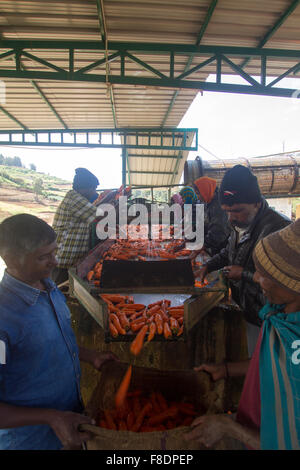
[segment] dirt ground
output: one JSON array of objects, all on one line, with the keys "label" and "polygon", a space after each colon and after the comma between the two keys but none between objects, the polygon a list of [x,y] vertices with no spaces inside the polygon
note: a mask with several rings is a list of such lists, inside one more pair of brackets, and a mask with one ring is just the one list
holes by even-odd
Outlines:
[{"label": "dirt ground", "polygon": [[44,198],[40,197],[38,202],[34,193],[21,189],[16,189],[9,187],[5,187],[4,185],[0,187],[0,221],[1,221],[10,216],[19,213],[29,213],[37,216],[41,218],[51,225],[52,225],[55,211],[60,202],[54,201],[50,201]]}]

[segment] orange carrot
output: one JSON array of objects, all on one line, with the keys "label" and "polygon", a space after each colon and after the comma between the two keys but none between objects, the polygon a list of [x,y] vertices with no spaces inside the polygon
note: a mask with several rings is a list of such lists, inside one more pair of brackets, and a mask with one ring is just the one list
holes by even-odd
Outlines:
[{"label": "orange carrot", "polygon": [[114,338],[118,336],[118,331],[111,321],[109,322],[109,326],[110,332],[111,334]]},{"label": "orange carrot", "polygon": [[126,397],[127,392],[130,384],[132,372],[132,366],[130,365],[127,370],[121,383],[116,393],[115,398],[115,404],[117,408],[121,408],[124,404]]},{"label": "orange carrot", "polygon": [[169,324],[166,322],[164,322],[163,329],[163,331],[165,339],[171,338],[172,334]]},{"label": "orange carrot", "polygon": [[147,333],[149,327],[147,324],[143,326],[131,344],[130,349],[131,353],[135,355],[136,356],[141,352],[143,345],[146,333]]},{"label": "orange carrot", "polygon": [[112,429],[117,430],[117,427],[112,416],[111,412],[108,410],[104,410],[104,413],[105,419],[109,429]]},{"label": "orange carrot", "polygon": [[127,416],[126,425],[127,423],[127,429],[130,430],[131,430],[133,426],[135,421],[135,417],[133,412],[131,411],[130,411]]},{"label": "orange carrot", "polygon": [[141,321],[143,322],[131,323],[130,327],[133,332],[135,332],[140,331],[145,325],[146,327],[146,325],[145,321]]},{"label": "orange carrot", "polygon": [[155,322],[151,322],[149,328],[149,336],[148,334],[147,342],[149,342],[154,338],[156,331],[156,326]]},{"label": "orange carrot", "polygon": [[172,332],[174,335],[178,333],[179,329],[179,325],[178,321],[174,318],[170,317],[170,328]]},{"label": "orange carrot", "polygon": [[157,328],[157,332],[158,334],[162,334],[163,332],[163,323],[161,315],[157,313],[155,316],[155,323]]},{"label": "orange carrot", "polygon": [[126,331],[125,330],[121,325],[119,319],[116,314],[112,313],[111,313],[109,317],[111,322],[112,322],[116,329],[117,329],[118,333],[123,334],[121,335],[126,335]]},{"label": "orange carrot", "polygon": [[130,329],[130,323],[125,314],[123,314],[120,312],[118,313],[117,314],[118,318],[121,325],[124,330],[127,331]]},{"label": "orange carrot", "polygon": [[174,407],[169,407],[171,408],[168,408],[162,412],[156,415],[150,417],[147,424],[151,426],[152,425],[162,424],[163,422],[169,418],[173,418],[177,415],[178,411],[178,408]]},{"label": "orange carrot", "polygon": [[86,276],[88,281],[91,281],[94,275],[94,270],[90,270],[87,274],[87,276]]},{"label": "orange carrot", "polygon": [[182,325],[179,330],[176,336],[179,336],[183,334],[183,325]]},{"label": "orange carrot", "polygon": [[143,421],[148,412],[151,411],[152,407],[152,404],[149,402],[147,402],[142,409],[139,414],[132,428],[132,431],[136,432],[139,430],[143,423]]}]

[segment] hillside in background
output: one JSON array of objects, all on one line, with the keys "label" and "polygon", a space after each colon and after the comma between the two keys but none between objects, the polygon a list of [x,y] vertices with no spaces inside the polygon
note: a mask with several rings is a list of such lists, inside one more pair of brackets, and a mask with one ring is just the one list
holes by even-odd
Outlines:
[{"label": "hillside in background", "polygon": [[57,207],[67,191],[71,188],[72,184],[57,177],[35,171],[34,169],[29,169],[19,166],[15,166],[0,164],[0,221],[12,215],[20,213],[28,213],[38,216],[50,224],[52,224],[53,218]]}]

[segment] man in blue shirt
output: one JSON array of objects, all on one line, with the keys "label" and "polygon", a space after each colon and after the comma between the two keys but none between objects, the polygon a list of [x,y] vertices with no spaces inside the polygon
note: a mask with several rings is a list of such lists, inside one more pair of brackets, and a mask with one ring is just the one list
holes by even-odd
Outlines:
[{"label": "man in blue shirt", "polygon": [[102,353],[77,347],[75,336],[71,327],[71,316],[64,296],[49,277],[56,264],[56,233],[47,223],[36,217],[26,214],[21,214],[5,219],[0,225],[0,254],[7,266],[0,287],[0,449],[15,450],[52,450],[77,447],[90,438],[89,434],[79,431],[78,426],[83,423],[92,423],[91,419],[83,414],[83,406],[80,391],[80,361],[86,361],[99,370],[105,362],[117,359],[111,352]]}]

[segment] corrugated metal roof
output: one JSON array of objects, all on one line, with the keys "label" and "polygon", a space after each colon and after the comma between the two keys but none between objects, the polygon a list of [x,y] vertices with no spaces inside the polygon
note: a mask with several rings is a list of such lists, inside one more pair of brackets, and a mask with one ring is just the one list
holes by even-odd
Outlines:
[{"label": "corrugated metal roof", "polygon": [[[184,165],[188,156],[189,151],[159,150],[133,150],[128,150],[128,164],[127,183],[133,185],[152,186],[165,186],[179,183],[184,169]],[[151,145],[156,146],[160,145],[160,137],[151,137]],[[187,143],[192,144],[194,136],[194,132],[187,132]],[[172,137],[164,137],[164,146],[172,145]],[[148,136],[139,139],[141,145],[147,145],[148,140]],[[127,136],[127,143],[135,144],[135,137]],[[182,138],[176,136],[175,143],[178,146],[182,144]]]},{"label": "corrugated metal roof", "polygon": [[[103,6],[107,37],[108,41],[165,43],[196,45],[221,45],[291,49],[299,49],[300,39],[300,6],[289,0],[187,0],[103,0]],[[34,81],[10,78],[5,80],[6,88],[6,102],[3,106],[7,113],[0,112],[0,129],[14,129],[24,126],[31,129],[46,128],[60,128],[64,125],[70,128],[141,127],[177,126],[197,94],[197,90],[187,89],[176,90],[168,88],[126,85],[111,85],[112,97],[105,83],[71,82],[44,80]],[[0,4],[0,29],[1,39],[100,40],[101,36],[97,4],[97,0],[2,0]],[[167,172],[173,170],[172,160],[148,158],[141,161],[130,159],[130,167],[139,169],[143,161],[143,167]],[[68,64],[67,52],[63,50],[51,51],[39,51],[39,56],[63,68]],[[132,173],[132,180],[140,184],[162,184],[171,179],[170,175],[149,175]],[[277,74],[296,64],[296,60],[277,58],[268,61],[268,75]],[[94,51],[81,51],[76,54],[75,70],[89,64],[91,60],[103,58],[105,54]],[[170,58],[166,56],[147,55],[147,63],[163,72],[168,72]],[[152,74],[133,61],[125,65],[138,77],[148,77]],[[44,65],[24,57],[21,64],[27,69],[39,71],[47,70]],[[212,65],[208,65],[189,77],[205,80],[215,69]],[[189,56],[183,55],[176,58],[175,75],[184,72]],[[253,59],[247,63],[245,70],[252,75],[260,72],[260,61]],[[272,31],[281,17],[292,6],[291,14]],[[112,73],[120,68],[119,59],[109,63]],[[0,70],[10,61],[11,57],[0,60]],[[141,53],[135,55],[142,61],[146,56]],[[232,58],[233,63],[240,64],[242,59]],[[234,73],[224,65],[223,72]],[[48,105],[42,97],[41,93],[48,99]],[[210,8],[212,13],[206,24]],[[96,67],[90,74],[98,72]]]}]

